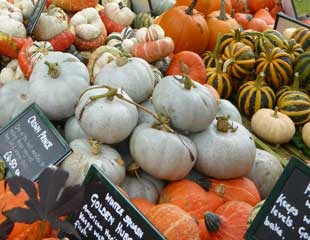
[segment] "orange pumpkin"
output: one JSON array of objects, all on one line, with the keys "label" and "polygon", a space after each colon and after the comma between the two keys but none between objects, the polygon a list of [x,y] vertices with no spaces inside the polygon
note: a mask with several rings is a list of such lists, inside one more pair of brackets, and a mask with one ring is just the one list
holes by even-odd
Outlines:
[{"label": "orange pumpkin", "polygon": [[53,4],[54,4],[59,7],[66,11],[72,12],[76,12],[81,10],[85,8],[94,7],[92,8],[96,7],[99,1],[100,0],[53,0]]},{"label": "orange pumpkin", "polygon": [[277,13],[281,12],[285,12],[284,11],[282,7],[281,0],[277,0],[274,6],[271,10],[270,13],[273,18],[276,19]]},{"label": "orange pumpkin", "polygon": [[133,204],[145,215],[146,215],[151,208],[155,206],[156,205],[146,199],[140,198],[132,198],[130,199]]},{"label": "orange pumpkin", "polygon": [[261,19],[265,21],[267,25],[271,25],[275,23],[275,21],[272,17],[268,10],[266,9],[262,9],[258,10],[255,14],[254,17],[257,18]]},{"label": "orange pumpkin", "polygon": [[253,19],[253,15],[245,13],[236,13],[234,16],[235,20],[241,25],[243,29],[247,29],[247,26],[250,20],[251,21]]},{"label": "orange pumpkin", "polygon": [[260,32],[264,32],[265,30],[269,29],[268,25],[267,24],[263,19],[257,18],[253,18],[247,25],[246,29],[249,29]]},{"label": "orange pumpkin", "polygon": [[233,9],[235,13],[239,13],[239,12],[243,13],[247,12],[247,0],[231,0],[232,9]]},{"label": "orange pumpkin", "polygon": [[188,74],[190,78],[202,84],[204,84],[206,79],[205,67],[204,63],[202,59],[199,55],[194,52],[190,51],[183,51],[174,55],[174,56],[167,70],[166,75],[181,75],[183,74],[182,67],[180,63],[181,62],[185,64],[188,68],[189,72]]},{"label": "orange pumpkin", "polygon": [[218,208],[214,213],[208,211],[205,216],[205,221],[206,229],[209,234],[207,240],[239,240],[244,239],[244,235],[247,229],[247,221],[251,211],[253,208],[252,206],[244,202],[236,201],[229,201]]},{"label": "orange pumpkin", "polygon": [[207,46],[209,37],[209,32],[207,24],[203,16],[197,12],[194,8],[198,0],[193,0],[192,4],[188,7],[184,6],[175,6],[163,13],[157,23],[164,29],[165,35],[173,39],[174,43],[174,51],[175,53],[186,50],[195,52],[199,54],[202,54]]},{"label": "orange pumpkin", "polygon": [[200,239],[201,240],[209,240],[209,233],[206,228],[205,224],[205,220],[203,219],[201,219],[198,221],[199,223]]},{"label": "orange pumpkin", "polygon": [[196,183],[190,180],[186,179],[182,179],[182,180],[171,182],[163,189],[160,195],[159,203],[168,203],[173,204],[178,206],[190,214],[197,219],[203,218],[206,211],[215,211],[218,207],[224,203],[224,199],[219,196],[215,193],[206,191],[200,186]]},{"label": "orange pumpkin", "polygon": [[233,29],[240,28],[240,27],[237,21],[228,14],[225,13],[225,4],[224,0],[221,0],[221,10],[219,11],[214,11],[209,14],[206,18],[207,23],[209,28],[209,39],[207,49],[211,51],[215,48],[217,40],[218,34],[220,34],[220,32],[223,36],[224,34],[229,32]]},{"label": "orange pumpkin", "polygon": [[249,9],[253,14],[257,12],[257,11],[261,9],[268,8],[269,10],[273,9],[273,8],[275,5],[275,0],[248,0],[248,5]]},{"label": "orange pumpkin", "polygon": [[170,204],[159,204],[150,209],[146,216],[150,221],[167,239],[172,240],[199,240],[199,228],[196,220],[183,210],[177,206]]},{"label": "orange pumpkin", "polygon": [[217,194],[222,197],[225,201],[225,202],[234,200],[246,202],[251,205],[254,206],[259,202],[261,201],[260,195],[258,190],[254,183],[249,179],[245,177],[241,177],[243,178],[239,178],[227,180],[220,180],[209,178],[210,183],[211,183],[209,191],[213,192]]}]

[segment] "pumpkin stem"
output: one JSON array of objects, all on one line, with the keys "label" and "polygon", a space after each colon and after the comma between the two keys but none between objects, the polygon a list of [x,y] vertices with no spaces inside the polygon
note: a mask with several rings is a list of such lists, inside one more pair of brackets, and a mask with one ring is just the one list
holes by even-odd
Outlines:
[{"label": "pumpkin stem", "polygon": [[116,61],[116,65],[119,67],[120,67],[128,63],[128,58],[126,57],[120,57],[115,60]]},{"label": "pumpkin stem", "polygon": [[204,217],[205,223],[205,225],[208,231],[212,233],[218,231],[221,225],[221,220],[219,216],[211,212],[207,212]]},{"label": "pumpkin stem", "polygon": [[183,82],[185,88],[189,90],[193,87],[196,88],[196,87],[193,82],[191,78],[188,76],[189,72],[189,67],[181,60],[179,60],[180,68],[181,66],[181,71],[182,71],[184,75]]},{"label": "pumpkin stem", "polygon": [[260,89],[262,85],[263,81],[263,80],[265,76],[264,72],[260,72],[255,81],[255,87],[256,89]]},{"label": "pumpkin stem", "polygon": [[275,107],[273,115],[273,117],[278,118],[278,107]]},{"label": "pumpkin stem", "polygon": [[238,129],[238,127],[234,128],[232,124],[229,121],[230,116],[228,115],[224,116],[216,117],[217,123],[217,129],[218,131],[227,133],[230,129],[233,133],[234,132]]},{"label": "pumpkin stem", "polygon": [[91,150],[90,148],[91,153],[95,155],[100,155],[98,154],[102,153],[102,147],[101,143],[97,140],[89,138],[88,141],[89,145],[90,143]]},{"label": "pumpkin stem", "polygon": [[120,9],[124,8],[124,5],[122,1],[118,2],[118,4]]},{"label": "pumpkin stem", "polygon": [[231,59],[227,59],[224,63],[223,68],[223,72],[226,73],[229,66],[236,61],[235,58],[229,58]]},{"label": "pumpkin stem", "polygon": [[299,72],[295,72],[294,77],[294,81],[292,86],[292,90],[294,91],[298,91],[299,89]]},{"label": "pumpkin stem", "polygon": [[215,47],[214,52],[211,53],[214,53],[214,58],[217,58],[219,53],[220,46],[222,41],[222,35],[220,32],[217,37],[217,39]]},{"label": "pumpkin stem", "polygon": [[39,232],[39,236],[38,240],[40,240],[44,238],[45,237],[44,234],[45,230],[47,226],[47,222],[45,221],[41,221],[40,226]]},{"label": "pumpkin stem", "polygon": [[127,168],[127,172],[129,176],[136,176],[136,175],[140,169],[140,167],[137,163],[133,161],[133,162],[130,163]]},{"label": "pumpkin stem", "polygon": [[192,2],[185,11],[185,13],[189,15],[193,15],[193,11],[198,1],[199,0],[193,0]]},{"label": "pumpkin stem", "polygon": [[225,185],[223,184],[218,184],[220,185],[216,186],[215,191],[215,193],[219,196],[223,198],[225,194]]},{"label": "pumpkin stem", "polygon": [[5,177],[5,162],[2,160],[0,160],[0,180],[3,180]]},{"label": "pumpkin stem", "polygon": [[225,0],[221,0],[220,14],[218,14],[220,15],[216,18],[223,21],[225,21],[229,19],[226,15],[225,6],[226,8]]},{"label": "pumpkin stem", "polygon": [[103,88],[107,88],[108,90],[108,92],[107,93],[94,96],[92,96],[91,95],[90,100],[93,101],[103,98],[106,98],[111,101],[112,101],[117,94],[118,89],[117,88],[113,88],[108,86],[102,86]]},{"label": "pumpkin stem", "polygon": [[48,66],[48,75],[55,79],[59,77],[60,75],[60,68],[58,63],[51,63],[47,61],[43,62]]},{"label": "pumpkin stem", "polygon": [[216,72],[217,74],[222,73],[223,61],[221,59],[217,59],[217,57],[215,61],[216,61]]}]

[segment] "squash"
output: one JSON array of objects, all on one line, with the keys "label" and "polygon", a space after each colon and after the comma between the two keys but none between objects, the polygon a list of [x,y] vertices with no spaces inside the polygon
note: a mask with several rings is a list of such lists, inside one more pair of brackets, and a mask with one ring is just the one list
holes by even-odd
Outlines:
[{"label": "squash", "polygon": [[269,49],[273,49],[271,48],[275,47],[283,48],[284,43],[283,40],[283,35],[278,31],[271,29],[267,29],[257,36],[256,47],[256,51],[258,54],[262,52],[266,52]]},{"label": "squash", "polygon": [[256,12],[254,16],[255,18],[259,18],[265,21],[267,25],[273,25],[275,24],[275,20],[272,17],[270,13],[268,8],[262,8],[260,9]]},{"label": "squash", "polygon": [[8,63],[6,67],[1,70],[0,75],[0,88],[5,84],[10,81],[12,80],[16,80],[25,79],[25,77],[22,71],[19,66],[18,61],[17,59],[13,59]]},{"label": "squash", "polygon": [[269,29],[271,29],[264,20],[259,18],[254,18],[254,17],[247,23],[246,28],[246,29],[253,30],[259,32],[263,32]]},{"label": "squash", "polygon": [[69,172],[69,177],[66,183],[69,186],[77,184],[82,184],[86,176],[89,169],[92,164],[96,165],[104,174],[105,176],[115,184],[121,183],[125,177],[125,163],[122,159],[119,153],[114,149],[108,145],[104,145],[95,140],[79,139],[74,139],[70,144],[70,146],[73,151],[73,153],[64,160],[61,164],[61,168],[68,172]]},{"label": "squash", "polygon": [[220,99],[219,93],[217,91],[214,87],[208,84],[204,84],[203,86],[207,88],[212,94],[215,98],[217,102],[218,103]]},{"label": "squash", "polygon": [[76,38],[75,30],[73,26],[70,24],[69,23],[68,29],[65,30],[59,34],[50,39],[49,40],[54,49],[54,51],[64,51],[70,48],[74,42]]},{"label": "squash", "polygon": [[262,108],[274,108],[276,100],[276,96],[274,92],[264,81],[264,74],[261,72],[257,77],[256,81],[250,81],[242,84],[238,91],[237,96],[237,104],[238,108],[241,112],[247,116],[251,116],[257,111]]},{"label": "squash", "polygon": [[67,142],[69,143],[76,139],[86,139],[87,137],[87,136],[79,124],[78,121],[75,116],[73,116],[67,120],[64,127],[64,136]]},{"label": "squash", "polygon": [[125,6],[124,5],[121,1],[120,3],[113,2],[109,3],[107,3],[103,9],[104,15],[112,21],[124,27],[130,26],[134,19],[136,15],[135,13],[131,11],[131,9]]},{"label": "squash", "polygon": [[[103,143],[110,144],[121,142],[127,138],[136,126],[138,119],[137,107],[127,101],[133,102],[124,90],[118,89],[108,88],[104,86],[94,86],[88,88],[82,93],[75,109],[75,113],[80,125],[87,135],[88,136]],[[120,97],[125,99],[125,101],[115,96],[113,98],[113,94],[119,94]],[[88,103],[92,101],[92,105]]]},{"label": "squash", "polygon": [[134,204],[137,209],[141,211],[145,216],[151,208],[155,206],[156,205],[151,202],[143,198],[130,198],[130,201]]},{"label": "squash", "polygon": [[204,62],[206,68],[212,67],[216,67],[216,62],[215,60],[217,59],[214,53],[210,51],[205,51],[201,56]]},{"label": "squash", "polygon": [[[109,34],[109,35],[106,40],[106,45],[111,46],[117,48],[122,51],[125,51],[126,53],[130,53],[132,47],[137,41],[135,37],[136,33],[131,27],[127,27],[123,29],[121,33],[116,32]],[[129,47],[124,47],[127,45],[129,45]]]},{"label": "squash", "polygon": [[76,12],[86,8],[95,7],[96,7],[99,1],[100,0],[53,0],[53,4],[54,4],[67,11],[72,12]]},{"label": "squash", "polygon": [[266,78],[266,82],[270,84],[273,88],[277,89],[284,85],[288,84],[293,74],[293,62],[290,54],[281,49],[277,47],[273,47],[275,48],[265,50],[267,52],[261,52],[257,60],[256,65],[256,72],[257,76],[260,72],[264,72]]},{"label": "squash", "polygon": [[[212,94],[207,88],[200,84],[191,80],[187,75],[183,76],[176,75],[164,77],[156,86],[152,95],[152,99],[156,112],[163,114],[169,118],[170,118],[172,126],[183,131],[194,132],[198,132],[206,129],[211,123],[216,116],[217,108],[217,103],[214,96]],[[170,95],[172,91],[174,95]]]},{"label": "squash", "polygon": [[11,2],[15,5],[14,6],[20,9],[22,13],[24,19],[29,19],[29,17],[30,17],[33,10],[35,6],[35,3],[33,1],[25,0],[17,0],[13,1],[9,1]]},{"label": "squash", "polygon": [[171,8],[162,14],[158,23],[164,30],[166,35],[172,39],[174,43],[174,51],[175,53],[186,50],[189,51],[193,51],[199,54],[202,54],[206,48],[208,43],[209,35],[208,25],[202,15],[194,9],[198,1],[199,0],[194,0],[188,7],[184,6],[175,6]]},{"label": "squash", "polygon": [[155,84],[155,77],[153,73],[152,69],[148,63],[144,60],[139,58],[126,58],[122,57],[124,58],[119,58],[105,65],[98,73],[95,78],[94,84],[99,85],[107,85],[113,87],[120,88],[124,89],[127,94],[136,102],[139,103],[145,100],[152,94]]},{"label": "squash", "polygon": [[304,51],[299,43],[298,43],[293,39],[289,39],[291,40],[284,40],[283,43],[284,43],[283,48],[287,53],[289,53],[293,61],[294,62],[297,57],[301,55]]},{"label": "squash", "polygon": [[216,115],[218,117],[228,115],[230,120],[237,122],[241,124],[242,124],[242,118],[240,113],[236,107],[229,101],[225,99],[220,99],[219,104],[218,111]]},{"label": "squash", "polygon": [[[175,2],[175,0],[163,0],[159,1],[157,0],[143,1],[135,0],[131,0],[132,4],[132,7],[135,13],[139,13],[151,11],[155,16],[158,16],[165,12],[167,10],[174,6]],[[152,9],[150,9],[149,3],[151,3]]]},{"label": "squash", "polygon": [[251,133],[239,123],[227,120],[227,117],[217,117],[212,123],[206,131],[190,135],[190,137],[196,145],[198,152],[198,158],[195,167],[196,170],[208,176],[220,179],[225,179],[241,177],[249,173],[255,161],[256,147]]},{"label": "squash", "polygon": [[[205,68],[204,63],[200,56],[196,53],[191,51],[181,51],[173,56],[173,57],[167,70],[166,75],[180,75],[184,74],[182,67],[184,63],[187,66],[188,70],[188,74],[190,78],[202,84],[204,84],[206,80]],[[182,62],[183,64],[179,63]]]},{"label": "squash", "polygon": [[302,138],[304,142],[306,145],[306,146],[310,147],[310,122],[309,122],[305,124],[302,129]]},{"label": "squash", "polygon": [[[158,121],[151,115],[144,110],[140,108],[139,110],[138,108],[139,118],[138,123],[154,123]],[[141,103],[141,107],[142,106],[148,110],[152,112],[155,112],[155,109],[151,98],[148,99]]]},{"label": "squash", "polygon": [[236,78],[239,79],[243,78],[250,73],[253,69],[255,62],[255,58],[254,53],[250,46],[246,45],[245,44],[240,42],[236,42],[229,45],[225,48],[224,53],[222,56],[224,63],[223,71],[228,73],[232,78]]},{"label": "squash", "polygon": [[199,240],[199,229],[198,225],[193,217],[180,208],[174,205],[170,204],[159,204],[154,207],[150,209],[146,216],[149,221],[169,240],[179,240],[183,239],[190,240]]},{"label": "squash", "polygon": [[243,29],[247,29],[247,27],[249,23],[253,18],[253,15],[248,13],[243,13],[239,12],[238,14],[238,12],[234,14],[234,17],[235,19]]},{"label": "squash", "polygon": [[248,5],[249,9],[252,13],[256,13],[257,11],[261,9],[268,8],[270,11],[274,6],[276,1],[274,0],[248,0]]},{"label": "squash", "polygon": [[296,29],[291,36],[291,38],[295,39],[297,43],[301,44],[302,47],[305,52],[310,50],[310,32],[309,28],[303,27]]},{"label": "squash", "polygon": [[270,193],[275,185],[278,179],[282,173],[283,172],[283,168],[279,160],[272,155],[266,151],[258,149],[256,151],[256,158],[255,162],[251,171],[248,175],[248,178],[252,180],[258,188],[260,195],[263,199],[267,198]]},{"label": "squash", "polygon": [[305,52],[301,54],[295,59],[294,71],[295,73],[298,72],[299,74],[299,81],[302,88],[306,88],[307,89],[309,88],[310,78],[310,72],[309,68],[310,62],[310,52]]},{"label": "squash", "polygon": [[193,181],[186,179],[182,179],[182,180],[171,182],[161,191],[159,203],[167,203],[175,205],[181,208],[194,217],[198,220],[204,217],[205,212],[210,211],[215,211],[218,207],[224,203],[224,201],[221,197],[214,193],[205,191],[203,188]]},{"label": "squash", "polygon": [[247,222],[248,227],[250,227],[251,223],[252,224],[261,208],[265,202],[265,200],[264,200],[260,202],[252,209]]},{"label": "squash", "polygon": [[154,204],[158,202],[160,194],[165,185],[164,181],[156,178],[144,172],[138,172],[135,174],[127,174],[124,180],[121,182],[120,187],[126,191],[126,192],[130,198],[141,198],[146,199]]},{"label": "squash", "polygon": [[79,61],[76,57],[71,54],[59,52],[50,52],[44,56],[37,62],[29,79],[30,85],[29,89],[30,91],[30,97],[47,115],[52,120],[59,120],[71,117],[74,113],[74,109],[77,102],[82,91],[88,87],[89,83],[89,75],[86,66]]},{"label": "squash", "polygon": [[269,109],[261,109],[256,112],[253,116],[251,120],[251,128],[256,135],[263,140],[275,144],[279,144],[288,143],[293,137],[295,133],[295,126],[293,121],[287,116],[278,111],[278,109],[276,106],[275,110]]},{"label": "squash", "polygon": [[176,180],[184,178],[190,171],[196,162],[197,152],[195,145],[190,139],[180,134],[163,130],[154,128],[157,126],[152,127],[150,123],[141,123],[134,131],[130,138],[130,152],[135,162],[146,172],[154,177],[166,180]]},{"label": "squash", "polygon": [[222,60],[216,60],[216,67],[214,68],[206,68],[206,83],[212,86],[216,89],[219,94],[221,98],[226,99],[229,97],[232,91],[232,87],[230,75],[222,70]]},{"label": "squash", "polygon": [[0,105],[1,109],[0,122],[0,128],[4,127],[6,125],[12,120],[19,114],[29,106],[32,102],[29,96],[29,82],[24,80],[11,80],[11,81],[7,83],[3,86],[0,89]]},{"label": "squash", "polygon": [[139,29],[143,27],[149,27],[153,24],[154,20],[150,13],[146,12],[142,12],[138,14],[137,14],[134,19],[132,24],[134,29]]},{"label": "squash", "polygon": [[247,229],[247,221],[253,207],[247,203],[238,201],[229,201],[218,208],[214,213],[210,212],[207,212],[204,218],[205,222],[206,229],[209,233],[209,240],[238,240],[243,239]]},{"label": "squash", "polygon": [[152,25],[146,28],[146,27],[141,28],[136,31],[136,38],[138,43],[146,42],[150,42],[165,38],[165,33],[163,29],[158,25],[156,24],[152,24]]},{"label": "squash", "polygon": [[7,57],[13,58],[17,58],[20,50],[24,44],[27,40],[27,38],[23,38],[13,37],[10,35],[0,31],[0,54]]}]

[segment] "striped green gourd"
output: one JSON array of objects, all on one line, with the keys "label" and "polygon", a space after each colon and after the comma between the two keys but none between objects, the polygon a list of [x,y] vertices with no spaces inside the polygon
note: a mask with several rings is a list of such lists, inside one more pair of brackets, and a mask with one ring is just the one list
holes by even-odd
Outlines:
[{"label": "striped green gourd", "polygon": [[299,80],[302,87],[307,87],[308,84],[309,86],[310,80],[310,52],[305,52],[301,54],[300,54],[296,59],[294,67],[294,72],[299,72],[300,74]]},{"label": "striped green gourd", "polygon": [[259,34],[258,32],[258,36],[256,40],[255,45],[256,53],[258,54],[262,52],[264,52],[268,49],[275,47],[279,47],[282,48],[283,46],[283,38],[282,34],[278,31],[271,29],[267,29],[263,33]]},{"label": "striped green gourd", "polygon": [[299,43],[297,43],[294,39],[290,39],[288,40],[284,40],[283,45],[283,50],[289,54],[290,54],[291,57],[294,62],[296,58],[304,52],[304,51]]},{"label": "striped green gourd", "polygon": [[305,27],[303,27],[296,29],[296,31],[292,34],[291,38],[295,39],[297,43],[301,44],[302,47],[304,51],[310,51],[310,29]]},{"label": "striped green gourd", "polygon": [[148,27],[152,25],[154,21],[150,13],[146,12],[142,12],[142,13],[137,14],[134,19],[132,24],[134,29],[139,29],[143,27]]}]

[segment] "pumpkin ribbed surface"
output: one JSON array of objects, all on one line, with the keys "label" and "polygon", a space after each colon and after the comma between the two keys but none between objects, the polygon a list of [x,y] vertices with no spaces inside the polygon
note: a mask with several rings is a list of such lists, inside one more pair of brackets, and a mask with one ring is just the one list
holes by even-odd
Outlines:
[{"label": "pumpkin ribbed surface", "polygon": [[295,41],[294,39],[289,39],[291,40],[284,40],[283,50],[285,50],[285,52],[289,53],[292,59],[295,60],[298,56],[304,52],[300,44]]},{"label": "pumpkin ribbed surface", "polygon": [[98,5],[99,0],[53,0],[53,4],[54,4],[59,7],[60,7],[65,10],[70,12],[74,12],[87,8],[92,7],[96,7],[97,3]]},{"label": "pumpkin ribbed surface", "polygon": [[155,225],[155,226],[167,239],[172,240],[199,240],[199,228],[196,220],[183,210],[175,205],[169,204],[159,204],[154,207],[150,210],[146,216],[151,223]]},{"label": "pumpkin ribbed surface", "polygon": [[155,206],[153,203],[146,199],[142,198],[132,198],[130,199],[131,201],[136,207],[137,208],[145,215],[146,215],[151,208]]},{"label": "pumpkin ribbed surface", "polygon": [[309,84],[310,78],[310,52],[304,52],[297,57],[295,61],[294,71],[299,73],[300,78],[299,76],[300,84],[301,86],[305,87],[308,82]]},{"label": "pumpkin ribbed surface", "polygon": [[250,73],[253,69],[255,62],[255,57],[253,52],[251,48],[243,43],[239,42],[236,43],[233,43],[226,47],[223,56],[222,55],[224,62],[225,60],[224,67],[224,71],[225,73],[227,69],[227,73],[232,77],[238,78],[239,79],[244,77]]},{"label": "pumpkin ribbed surface", "polygon": [[256,75],[263,71],[266,77],[266,81],[273,87],[277,89],[284,85],[288,84],[293,74],[293,70],[292,66],[293,62],[291,56],[283,50],[277,47],[271,49],[266,52],[261,52],[259,57],[257,60]]},{"label": "pumpkin ribbed surface", "polygon": [[204,62],[206,68],[213,67],[217,66],[216,65],[216,60],[215,62],[216,58],[214,54],[213,55],[211,51],[207,51],[205,52],[201,55],[201,56]]},{"label": "pumpkin ribbed surface", "polygon": [[304,51],[310,51],[310,29],[303,27],[302,28],[298,28],[292,35],[291,38],[295,39],[297,43],[300,43]]},{"label": "pumpkin ribbed surface", "polygon": [[262,36],[259,36],[258,40],[256,42],[256,51],[260,53],[260,52],[264,52],[271,48],[275,47],[279,47],[282,48],[283,46],[283,38],[282,34],[278,31],[270,29],[266,30],[262,33]]}]

